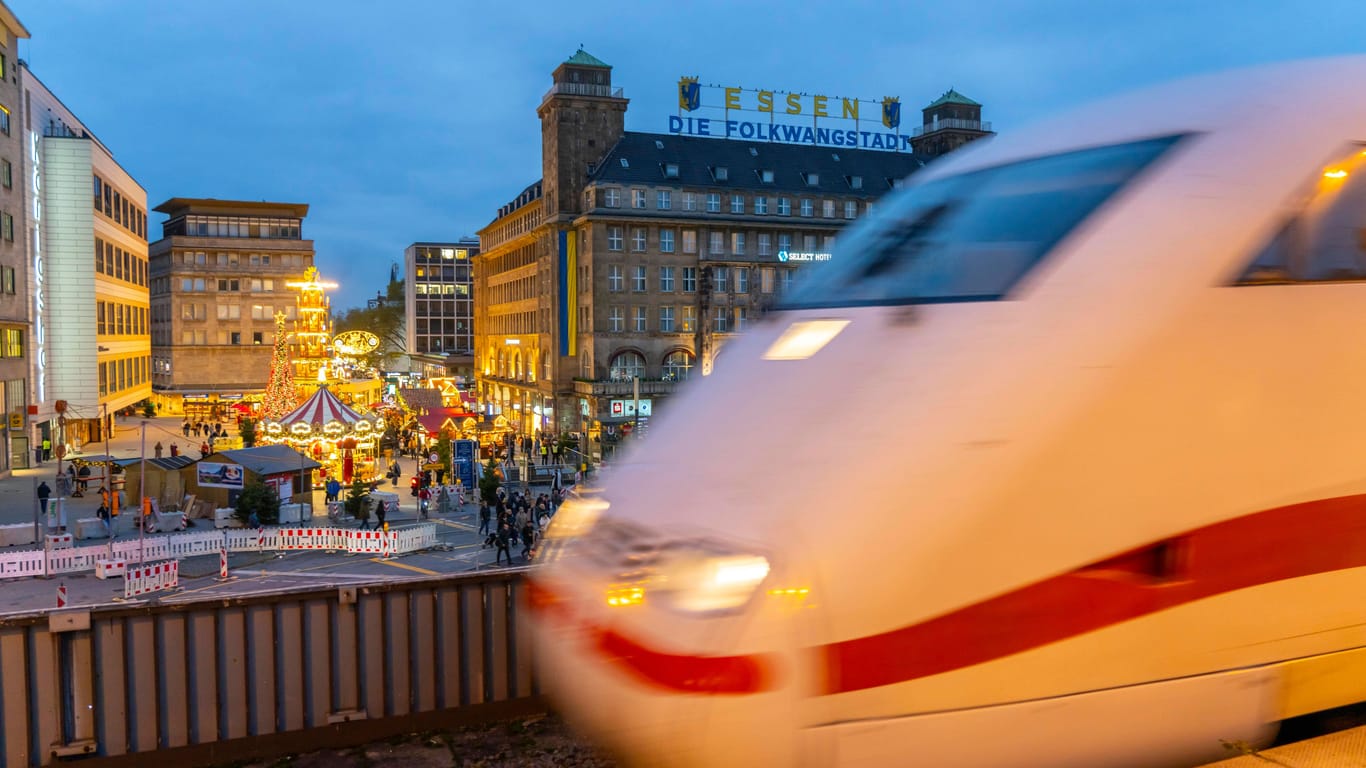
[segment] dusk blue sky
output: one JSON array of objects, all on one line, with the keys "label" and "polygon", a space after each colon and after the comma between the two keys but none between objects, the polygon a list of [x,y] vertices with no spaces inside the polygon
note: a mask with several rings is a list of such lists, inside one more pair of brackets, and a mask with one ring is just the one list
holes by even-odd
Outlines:
[{"label": "dusk blue sky", "polygon": [[[1329,0],[1307,3],[1206,0],[1115,2],[1087,0],[919,3],[877,2],[502,3],[455,0],[6,0],[33,37],[20,43],[20,57],[109,146],[123,166],[147,189],[151,207],[173,196],[306,202],[312,206],[303,231],[315,241],[319,269],[341,284],[333,307],[354,306],[375,292],[409,243],[471,236],[540,172],[540,135],[535,112],[555,67],[582,46],[613,67],[613,79],[629,99],[627,130],[663,132],[676,108],[676,82],[681,75],[697,75],[702,82],[867,98],[900,95],[909,125],[923,106],[951,86],[984,104],[983,116],[1002,134],[1059,109],[1172,77],[1269,61],[1359,52],[1365,25],[1360,2]],[[159,239],[162,216],[153,213],[151,239]]]}]

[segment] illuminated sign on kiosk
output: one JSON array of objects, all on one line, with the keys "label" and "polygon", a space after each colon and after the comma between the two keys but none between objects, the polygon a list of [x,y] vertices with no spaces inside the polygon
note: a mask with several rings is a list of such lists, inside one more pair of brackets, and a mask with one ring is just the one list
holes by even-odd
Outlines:
[{"label": "illuminated sign on kiosk", "polygon": [[35,398],[38,403],[45,402],[46,368],[45,325],[45,295],[44,256],[42,238],[41,165],[39,135],[30,131],[30,148],[32,172],[31,179],[33,230],[33,260],[32,265],[34,289],[33,355],[35,366]]},{"label": "illuminated sign on kiosk", "polygon": [[[863,99],[711,85],[702,86],[696,77],[683,77],[678,84],[679,115],[669,117],[669,133],[696,136],[710,136],[761,141],[900,151],[911,151],[911,137],[901,135],[901,105],[898,97],[885,97],[879,102]],[[732,119],[732,112],[757,112],[767,116],[759,120]],[[724,113],[720,118],[695,116],[691,114],[707,108]],[[884,130],[863,130],[864,125],[871,127],[875,111]],[[824,119],[842,121],[833,127],[823,127],[819,122]],[[792,119],[801,118],[801,123],[779,122],[778,116]],[[704,89],[715,94],[709,99],[702,98]]]}]

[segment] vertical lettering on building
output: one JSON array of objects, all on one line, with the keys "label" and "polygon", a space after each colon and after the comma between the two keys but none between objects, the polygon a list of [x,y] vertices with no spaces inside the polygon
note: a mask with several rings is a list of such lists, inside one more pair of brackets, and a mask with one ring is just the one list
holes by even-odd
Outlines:
[{"label": "vertical lettering on building", "polygon": [[34,283],[34,308],[33,345],[35,396],[37,403],[46,401],[45,292],[44,257],[42,238],[42,206],[41,159],[39,135],[31,130],[30,136],[31,181],[33,232],[33,258],[32,267]]}]

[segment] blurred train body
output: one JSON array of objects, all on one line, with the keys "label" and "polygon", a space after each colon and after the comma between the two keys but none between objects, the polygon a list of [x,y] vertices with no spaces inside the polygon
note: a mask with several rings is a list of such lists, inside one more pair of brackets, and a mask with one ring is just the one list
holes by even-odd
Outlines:
[{"label": "blurred train body", "polygon": [[613,468],[603,489],[568,503],[557,517],[527,589],[539,665],[549,694],[570,720],[635,766],[1187,766],[1226,756],[1226,744],[1265,745],[1284,719],[1366,700],[1366,145],[1366,103],[1343,88],[1366,80],[1366,58],[1298,62],[1204,77],[1126,95],[960,151],[918,173],[842,235],[834,258],[805,279],[782,310],[726,348],[715,373],[680,393],[640,447]]}]

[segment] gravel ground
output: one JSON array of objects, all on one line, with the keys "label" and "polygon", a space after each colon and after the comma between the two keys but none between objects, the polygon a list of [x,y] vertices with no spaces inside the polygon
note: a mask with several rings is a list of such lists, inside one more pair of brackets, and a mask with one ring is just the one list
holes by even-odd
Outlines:
[{"label": "gravel ground", "polygon": [[263,761],[235,764],[234,768],[589,768],[616,768],[616,764],[572,733],[557,715],[545,715],[503,721],[444,732],[413,735],[347,749],[321,751]]}]

